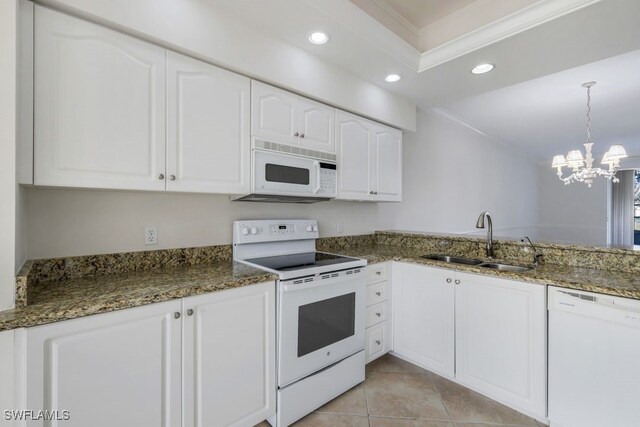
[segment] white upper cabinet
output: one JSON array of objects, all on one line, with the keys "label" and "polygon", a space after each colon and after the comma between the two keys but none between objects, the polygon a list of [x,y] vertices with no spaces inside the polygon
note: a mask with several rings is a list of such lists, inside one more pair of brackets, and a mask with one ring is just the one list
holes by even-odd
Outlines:
[{"label": "white upper cabinet", "polygon": [[167,190],[176,191],[240,194],[249,192],[250,182],[250,79],[174,52],[167,52],[168,81]]},{"label": "white upper cabinet", "polygon": [[401,131],[394,129],[342,111],[338,111],[336,122],[336,135],[338,158],[338,199],[370,201],[401,201],[402,189],[402,154],[401,147],[402,135]]},{"label": "white upper cabinet", "polygon": [[298,96],[294,94],[256,81],[252,81],[252,135],[262,137],[283,143],[294,144],[298,143],[299,132],[296,130],[298,126]]},{"label": "white upper cabinet", "polygon": [[[26,408],[45,410],[69,411],[69,420],[44,424],[48,426],[93,427],[130,426],[151,427],[181,427],[181,395],[182,361],[181,347],[182,321],[174,315],[181,311],[181,300],[167,302],[92,316],[27,329],[26,341],[27,359]],[[30,426],[43,426],[42,420],[26,423]]]},{"label": "white upper cabinet", "polygon": [[34,132],[34,181],[36,185],[146,190],[165,190],[165,181],[159,177],[165,173],[165,50],[159,47],[109,29],[37,5],[35,9]]},{"label": "white upper cabinet", "polygon": [[378,200],[393,201],[401,201],[402,189],[402,131],[385,126],[377,125],[373,133],[375,158],[374,171],[372,172],[375,182],[375,198]]},{"label": "white upper cabinet", "polygon": [[280,143],[288,144],[331,153],[335,153],[335,108],[331,107],[274,87],[252,80],[252,135]]},{"label": "white upper cabinet", "polygon": [[300,134],[299,142],[301,146],[315,150],[319,150],[332,153],[336,152],[334,135],[335,129],[335,108],[330,107],[301,97],[299,97],[299,123],[298,127]]},{"label": "white upper cabinet", "polygon": [[372,151],[372,131],[367,122],[356,116],[338,110],[336,128],[338,153],[337,158],[338,166],[337,170],[338,182],[337,190],[339,199],[371,200],[370,192],[372,187],[369,168]]}]

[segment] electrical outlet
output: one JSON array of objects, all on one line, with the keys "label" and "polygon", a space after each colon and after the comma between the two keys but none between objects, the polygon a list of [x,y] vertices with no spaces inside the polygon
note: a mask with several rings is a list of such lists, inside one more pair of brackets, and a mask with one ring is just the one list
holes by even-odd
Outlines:
[{"label": "electrical outlet", "polygon": [[158,238],[157,227],[153,226],[148,226],[144,228],[144,241],[145,245],[157,245],[158,243]]},{"label": "electrical outlet", "polygon": [[344,231],[344,223],[342,220],[338,220],[336,224],[336,229],[338,234],[342,234]]}]

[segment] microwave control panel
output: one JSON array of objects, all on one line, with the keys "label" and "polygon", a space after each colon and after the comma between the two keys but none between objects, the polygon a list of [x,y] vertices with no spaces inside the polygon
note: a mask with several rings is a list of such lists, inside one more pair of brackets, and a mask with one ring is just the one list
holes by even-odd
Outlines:
[{"label": "microwave control panel", "polygon": [[335,197],[337,190],[336,166],[332,164],[321,163],[320,172],[320,187],[319,194],[329,195]]}]

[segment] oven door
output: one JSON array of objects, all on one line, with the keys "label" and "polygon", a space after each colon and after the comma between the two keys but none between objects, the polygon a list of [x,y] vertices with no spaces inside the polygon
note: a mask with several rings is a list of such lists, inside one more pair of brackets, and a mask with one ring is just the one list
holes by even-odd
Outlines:
[{"label": "oven door", "polygon": [[279,285],[279,330],[278,347],[279,353],[278,374],[278,385],[283,387],[338,361],[364,348],[366,275],[364,267],[306,278],[281,281]]},{"label": "oven door", "polygon": [[254,177],[253,192],[257,194],[271,194],[295,196],[316,196],[320,190],[320,179],[321,173],[320,162],[312,159],[296,156],[254,149],[253,153]]}]

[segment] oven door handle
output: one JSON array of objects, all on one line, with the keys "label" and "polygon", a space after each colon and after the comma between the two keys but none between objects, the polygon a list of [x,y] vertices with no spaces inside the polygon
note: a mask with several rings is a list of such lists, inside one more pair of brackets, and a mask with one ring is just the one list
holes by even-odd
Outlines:
[{"label": "oven door handle", "polygon": [[311,282],[295,284],[283,284],[282,291],[287,292],[291,292],[307,290],[319,287],[323,287],[330,286],[350,281],[351,276],[349,279],[343,278],[334,281],[330,279],[320,280],[315,280]]},{"label": "oven door handle", "polygon": [[317,161],[313,161],[313,166],[316,171],[315,183],[315,187],[313,191],[314,195],[318,193],[321,187],[320,180],[321,182],[321,172],[320,163]]}]

